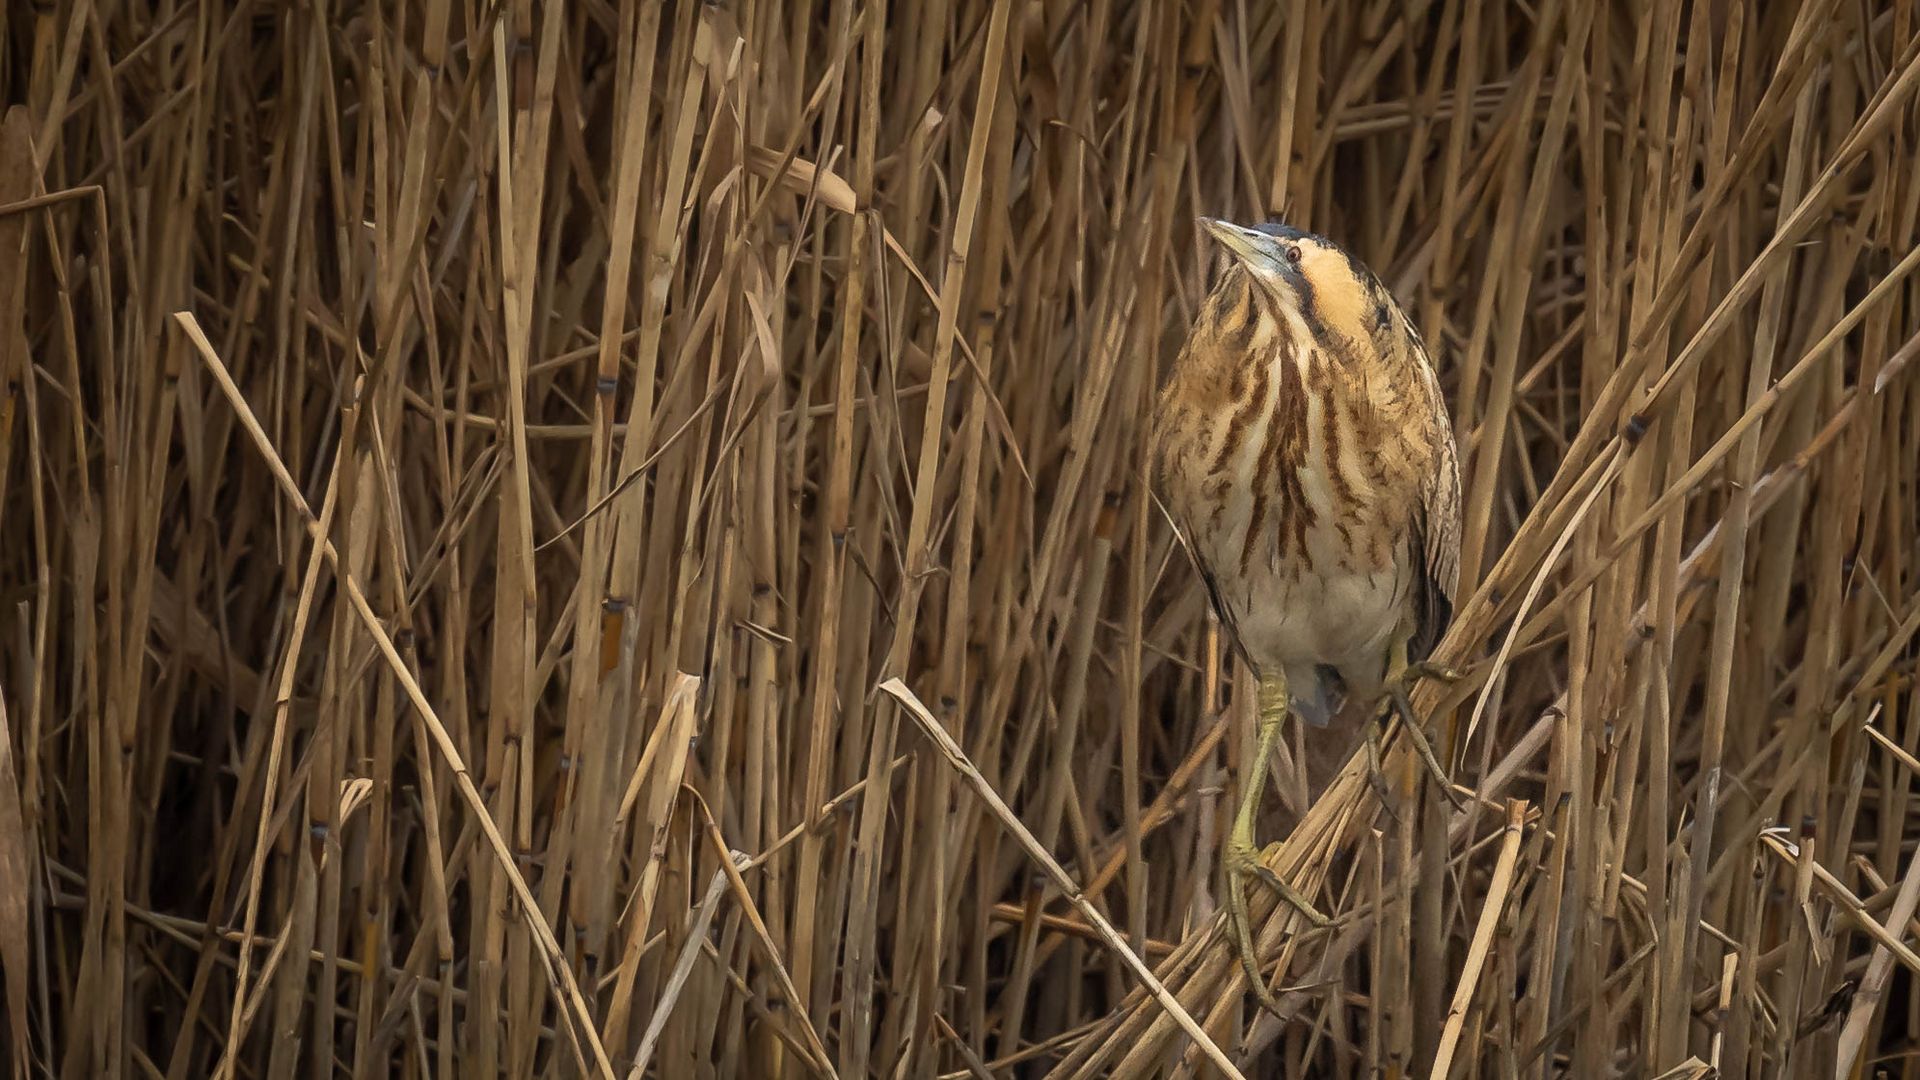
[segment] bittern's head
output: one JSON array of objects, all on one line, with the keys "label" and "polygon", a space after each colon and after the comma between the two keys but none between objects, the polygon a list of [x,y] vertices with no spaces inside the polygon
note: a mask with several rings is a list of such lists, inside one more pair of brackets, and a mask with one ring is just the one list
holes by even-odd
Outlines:
[{"label": "bittern's head", "polygon": [[1393,300],[1374,274],[1344,249],[1320,236],[1285,224],[1268,223],[1247,227],[1204,216],[1198,220],[1257,285],[1285,307],[1297,313],[1316,332],[1331,329],[1354,341],[1364,341],[1375,328],[1385,328],[1392,318]]}]

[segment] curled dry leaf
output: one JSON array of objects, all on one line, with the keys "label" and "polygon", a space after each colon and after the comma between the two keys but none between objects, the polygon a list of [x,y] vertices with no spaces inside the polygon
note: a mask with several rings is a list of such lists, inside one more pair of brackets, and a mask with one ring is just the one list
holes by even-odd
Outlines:
[{"label": "curled dry leaf", "polygon": [[822,168],[807,159],[796,156],[790,159],[777,151],[756,145],[747,147],[747,165],[756,174],[773,180],[801,195],[816,195],[823,204],[850,215],[860,209],[854,190],[845,180],[830,170]]}]

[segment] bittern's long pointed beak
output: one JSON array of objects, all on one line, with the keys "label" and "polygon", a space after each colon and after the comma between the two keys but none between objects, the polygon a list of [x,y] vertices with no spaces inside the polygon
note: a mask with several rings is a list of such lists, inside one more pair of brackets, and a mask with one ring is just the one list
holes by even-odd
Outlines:
[{"label": "bittern's long pointed beak", "polygon": [[1219,219],[1202,216],[1197,219],[1200,225],[1227,249],[1243,260],[1256,261],[1261,258],[1264,235],[1255,230],[1249,229]]}]

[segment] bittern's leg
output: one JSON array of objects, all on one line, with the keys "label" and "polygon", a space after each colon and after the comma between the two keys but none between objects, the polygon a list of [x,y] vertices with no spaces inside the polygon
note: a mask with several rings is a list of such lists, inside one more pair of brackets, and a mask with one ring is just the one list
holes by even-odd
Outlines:
[{"label": "bittern's leg", "polygon": [[1440,791],[1456,809],[1464,807],[1464,801],[1453,789],[1451,781],[1438,759],[1410,702],[1408,686],[1419,677],[1432,677],[1450,681],[1459,678],[1458,673],[1426,663],[1408,664],[1405,640],[1399,640],[1391,648],[1388,667],[1387,691],[1418,756],[1435,781]]},{"label": "bittern's leg", "polygon": [[1229,921],[1243,969],[1254,992],[1269,1009],[1279,1012],[1260,972],[1246,899],[1245,880],[1249,875],[1258,876],[1315,925],[1324,926],[1329,922],[1308,900],[1259,860],[1255,845],[1255,823],[1267,776],[1269,759],[1279,739],[1289,707],[1286,679],[1277,672],[1263,675],[1259,686],[1257,747],[1243,779],[1242,794],[1226,846],[1224,863],[1227,891]]}]

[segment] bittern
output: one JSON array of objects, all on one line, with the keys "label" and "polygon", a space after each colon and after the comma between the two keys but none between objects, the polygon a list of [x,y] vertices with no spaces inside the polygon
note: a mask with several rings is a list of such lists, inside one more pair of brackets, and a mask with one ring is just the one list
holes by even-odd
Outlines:
[{"label": "bittern", "polygon": [[1153,434],[1164,500],[1196,563],[1222,627],[1258,683],[1258,738],[1222,859],[1233,935],[1247,978],[1264,1004],[1273,1002],[1258,969],[1246,904],[1245,878],[1258,875],[1317,925],[1327,920],[1256,855],[1254,825],[1272,754],[1289,711],[1309,725],[1302,733],[1350,756],[1356,719],[1366,739],[1374,783],[1380,785],[1378,726],[1388,702],[1398,710],[1416,750],[1449,799],[1456,799],[1408,704],[1407,688],[1418,675],[1451,676],[1425,661],[1450,620],[1458,566],[1460,484],[1451,424],[1435,371],[1413,323],[1376,276],[1351,254],[1321,236],[1279,223],[1248,228],[1204,217],[1200,222],[1231,257],[1203,306],[1159,400]]}]

